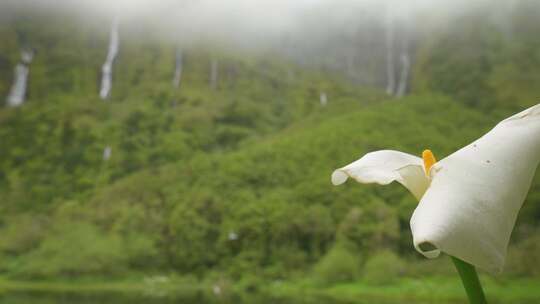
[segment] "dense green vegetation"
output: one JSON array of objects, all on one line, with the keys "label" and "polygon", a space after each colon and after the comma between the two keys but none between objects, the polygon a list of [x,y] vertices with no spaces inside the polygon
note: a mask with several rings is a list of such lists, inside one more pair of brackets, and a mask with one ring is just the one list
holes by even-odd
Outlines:
[{"label": "dense green vegetation", "polygon": [[[302,68],[282,61],[186,48],[182,84],[177,90],[171,84],[174,61],[174,46],[160,41],[136,41],[137,33],[124,34],[115,68],[112,96],[106,103],[98,98],[99,68],[106,53],[106,29],[91,31],[76,27],[68,29],[39,19],[30,24],[18,20],[0,29],[0,92],[4,97],[11,82],[11,72],[22,43],[31,44],[38,52],[31,66],[29,101],[20,108],[0,108],[0,274],[11,280],[140,277],[144,275],[164,274],[211,282],[234,282],[249,291],[265,281],[297,280],[309,276],[313,286],[346,285],[359,280],[368,285],[402,284],[402,277],[443,276],[454,273],[444,262],[424,264],[412,248],[408,221],[416,204],[415,199],[397,184],[389,187],[359,186],[351,182],[337,189],[329,183],[330,172],[367,152],[379,149],[394,149],[416,154],[429,147],[441,158],[483,134],[501,118],[521,108],[537,103],[540,55],[534,24],[525,6],[513,18],[514,30],[506,35],[496,26],[475,15],[466,17],[455,31],[440,32],[419,43],[411,95],[398,100],[385,97],[379,90],[360,87],[330,72]],[[539,218],[540,178],[536,178],[513,237],[506,276],[538,276],[540,272]],[[219,86],[213,91],[208,84],[211,58],[219,59]],[[320,91],[328,93],[328,106],[319,105]],[[105,161],[102,150],[110,145],[113,157]],[[333,296],[338,290],[326,290]]]}]

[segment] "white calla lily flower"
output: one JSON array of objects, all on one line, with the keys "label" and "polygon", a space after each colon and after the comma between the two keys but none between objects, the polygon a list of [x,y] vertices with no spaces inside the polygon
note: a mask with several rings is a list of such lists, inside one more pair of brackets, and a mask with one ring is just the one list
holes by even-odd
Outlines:
[{"label": "white calla lily flower", "polygon": [[371,152],[354,162],[333,172],[331,181],[335,185],[343,184],[349,176],[361,183],[376,183],[384,185],[397,181],[407,188],[420,202],[413,214],[410,223],[415,249],[428,258],[436,258],[442,251],[492,273],[502,272],[508,244],[517,216],[529,189],[540,159],[540,103],[526,110],[504,120],[482,137],[465,147],[437,162],[429,150],[424,151],[423,159],[406,153],[388,150]]}]

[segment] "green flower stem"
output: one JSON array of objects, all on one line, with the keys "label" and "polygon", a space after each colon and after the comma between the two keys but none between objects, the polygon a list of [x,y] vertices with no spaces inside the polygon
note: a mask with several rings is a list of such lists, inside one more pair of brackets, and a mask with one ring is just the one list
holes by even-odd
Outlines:
[{"label": "green flower stem", "polygon": [[474,266],[459,259],[451,256],[453,262],[460,276],[468,297],[471,304],[486,304],[487,302],[480,282],[476,271]]}]

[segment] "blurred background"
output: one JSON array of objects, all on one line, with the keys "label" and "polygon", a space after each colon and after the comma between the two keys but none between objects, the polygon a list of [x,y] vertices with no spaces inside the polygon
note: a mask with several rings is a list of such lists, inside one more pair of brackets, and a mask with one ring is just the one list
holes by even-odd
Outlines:
[{"label": "blurred background", "polygon": [[[414,251],[408,222],[417,202],[399,184],[383,187],[350,183],[336,188],[329,183],[332,171],[375,149],[395,149],[418,155],[428,147],[440,159],[485,133],[503,118],[537,103],[540,92],[540,3],[531,0],[483,1],[257,0],[97,1],[42,0],[2,0],[0,8],[0,300],[7,303],[465,303],[465,293],[448,257],[428,261]],[[536,176],[514,231],[504,274],[482,277],[490,303],[540,303],[540,179]]]}]

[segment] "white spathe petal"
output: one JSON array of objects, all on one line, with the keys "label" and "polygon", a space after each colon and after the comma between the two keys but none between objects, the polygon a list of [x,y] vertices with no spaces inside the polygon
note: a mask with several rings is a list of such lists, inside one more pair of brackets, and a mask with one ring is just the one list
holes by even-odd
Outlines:
[{"label": "white spathe petal", "polygon": [[334,185],[338,185],[344,183],[349,176],[361,183],[377,183],[382,185],[386,185],[394,181],[398,182],[405,186],[417,199],[420,199],[429,185],[429,181],[424,173],[423,162],[421,158],[403,152],[388,150],[384,150],[368,153],[358,160],[333,172],[331,180]]},{"label": "white spathe petal", "polygon": [[[442,251],[490,272],[499,272],[503,269],[509,239],[519,211],[526,196],[540,159],[540,104],[502,121],[488,133],[476,141],[437,163],[432,170],[432,182],[413,214],[411,224],[415,248],[427,257],[435,257]],[[426,253],[420,248],[423,242],[436,247]]]}]

